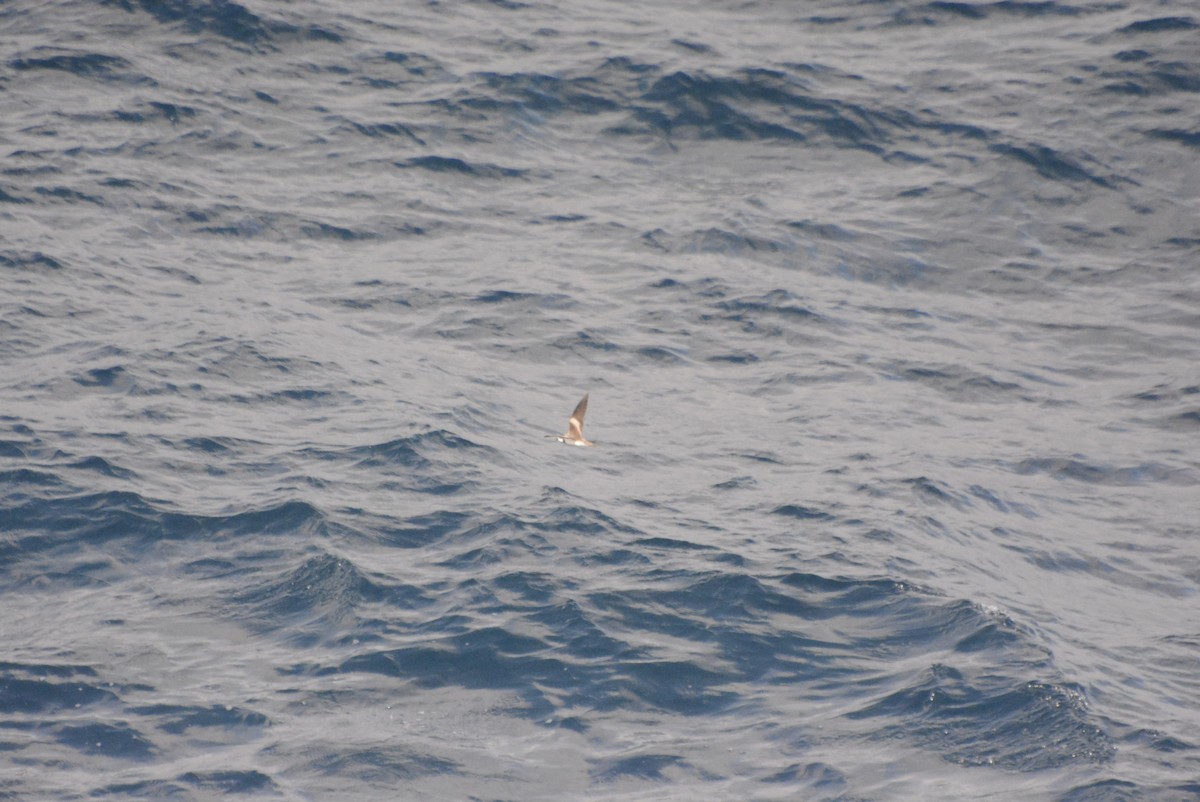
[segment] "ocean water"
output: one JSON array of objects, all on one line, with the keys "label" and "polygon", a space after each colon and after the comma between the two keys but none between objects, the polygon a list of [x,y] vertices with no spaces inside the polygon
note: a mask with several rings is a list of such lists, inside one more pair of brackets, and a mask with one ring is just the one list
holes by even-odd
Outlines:
[{"label": "ocean water", "polygon": [[[0,800],[1200,800],[1200,6],[1185,2],[516,2],[72,0],[0,5]],[[548,441],[586,391],[591,450]]]}]

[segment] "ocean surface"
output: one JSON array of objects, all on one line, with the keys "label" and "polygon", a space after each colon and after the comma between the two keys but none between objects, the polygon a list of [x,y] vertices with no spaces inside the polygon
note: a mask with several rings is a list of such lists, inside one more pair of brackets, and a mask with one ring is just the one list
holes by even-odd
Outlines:
[{"label": "ocean surface", "polygon": [[[312,0],[71,0],[0,5],[0,800],[967,800],[1200,800],[1200,5],[1194,2],[588,2]],[[550,440],[586,392],[588,450]]]}]

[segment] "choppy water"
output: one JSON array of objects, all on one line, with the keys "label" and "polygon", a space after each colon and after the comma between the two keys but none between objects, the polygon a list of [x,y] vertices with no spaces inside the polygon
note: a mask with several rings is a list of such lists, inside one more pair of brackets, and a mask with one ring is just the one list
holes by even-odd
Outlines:
[{"label": "choppy water", "polygon": [[[1200,9],[1190,3],[682,3],[238,3],[215,0],[113,0],[0,7],[0,799],[1179,800],[1200,798],[1200,150]],[[586,391],[593,450],[548,442]]]}]

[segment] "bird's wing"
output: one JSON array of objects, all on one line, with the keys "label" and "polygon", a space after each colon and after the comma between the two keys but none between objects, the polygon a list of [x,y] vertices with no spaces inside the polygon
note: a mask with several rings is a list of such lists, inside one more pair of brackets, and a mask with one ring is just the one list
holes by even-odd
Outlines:
[{"label": "bird's wing", "polygon": [[569,434],[576,439],[581,439],[584,419],[587,410],[588,396],[586,393],[574,410],[569,420]]}]

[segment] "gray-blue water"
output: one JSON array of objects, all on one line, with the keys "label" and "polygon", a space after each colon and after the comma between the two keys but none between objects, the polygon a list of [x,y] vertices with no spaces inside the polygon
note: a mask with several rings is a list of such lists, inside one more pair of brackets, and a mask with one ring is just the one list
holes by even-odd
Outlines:
[{"label": "gray-blue water", "polygon": [[[689,3],[73,0],[0,4],[0,798],[39,800],[1197,800],[1200,787],[1200,7],[1186,2]],[[587,391],[589,450],[547,441]]]}]

